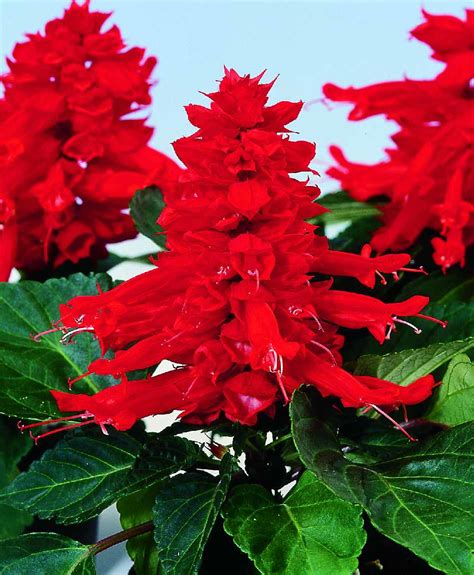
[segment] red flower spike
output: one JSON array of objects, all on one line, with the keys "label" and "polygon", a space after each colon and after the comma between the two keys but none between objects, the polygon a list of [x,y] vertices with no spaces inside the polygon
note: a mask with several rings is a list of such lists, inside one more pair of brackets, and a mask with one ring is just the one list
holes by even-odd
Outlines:
[{"label": "red flower spike", "polygon": [[354,199],[362,201],[383,196],[389,201],[381,207],[383,224],[375,233],[370,243],[379,252],[404,250],[412,246],[424,229],[434,230],[439,236],[432,240],[434,262],[444,271],[455,265],[464,266],[466,248],[474,242],[474,10],[467,10],[465,20],[449,15],[434,16],[424,12],[425,21],[411,32],[414,37],[432,47],[433,58],[445,63],[445,69],[432,80],[405,80],[376,84],[360,88],[341,88],[328,83],[322,88],[327,99],[352,103],[354,107],[348,118],[355,121],[378,115],[382,115],[398,124],[400,129],[392,138],[395,146],[387,150],[387,159],[377,164],[368,165],[349,162],[341,150],[333,145],[330,150],[337,164],[328,171]]},{"label": "red flower spike", "polygon": [[[260,84],[260,77],[240,76],[230,69],[211,98],[211,108],[189,107],[187,112],[199,131],[175,143],[175,148],[188,167],[175,186],[164,191],[166,206],[159,220],[168,238],[169,251],[157,254],[155,269],[127,281],[108,292],[92,296],[78,296],[60,308],[63,341],[73,338],[76,330],[92,331],[99,340],[103,351],[115,350],[114,359],[97,358],[88,368],[91,373],[119,376],[123,382],[91,396],[53,392],[61,411],[93,414],[94,422],[124,430],[142,417],[179,410],[184,420],[200,424],[212,422],[222,414],[231,420],[254,426],[260,412],[272,416],[277,402],[287,402],[293,391],[303,383],[315,385],[323,395],[339,397],[344,406],[390,409],[422,400],[431,394],[432,377],[403,388],[390,382],[353,376],[340,367],[343,336],[337,333],[338,326],[353,328],[367,327],[380,342],[404,317],[419,314],[429,299],[420,296],[389,305],[369,296],[332,290],[332,274],[350,275],[371,286],[377,274],[401,271],[410,259],[406,254],[371,258],[367,247],[360,256],[329,251],[326,240],[314,234],[315,227],[304,220],[321,211],[313,202],[319,191],[306,182],[292,178],[290,172],[308,170],[315,146],[305,142],[290,143],[283,122],[294,118],[301,105],[287,103],[266,107],[269,84]],[[151,367],[165,359],[184,367],[141,381],[127,381],[126,374],[140,368]],[[310,282],[315,272],[327,275],[327,280]]]},{"label": "red flower spike", "polygon": [[150,75],[156,62],[155,58],[145,58],[142,49],[126,49],[117,26],[102,32],[103,25],[110,15],[89,11],[89,1],[79,4],[73,1],[62,17],[47,23],[44,34],[30,34],[25,42],[16,45],[11,58],[7,60],[9,71],[0,78],[5,92],[0,104],[0,281],[8,280],[12,267],[32,271],[89,258],[95,259],[106,255],[106,244],[130,238],[136,234],[129,216],[124,213],[135,190],[150,184],[169,185],[180,171],[172,160],[147,146],[153,131],[140,120],[125,119],[128,114],[149,104]]}]

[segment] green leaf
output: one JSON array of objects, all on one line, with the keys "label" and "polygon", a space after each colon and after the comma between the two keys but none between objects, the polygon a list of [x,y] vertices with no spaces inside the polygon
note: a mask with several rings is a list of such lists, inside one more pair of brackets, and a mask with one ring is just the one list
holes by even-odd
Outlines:
[{"label": "green leaf", "polygon": [[365,542],[365,537],[360,507],[347,502],[336,496],[310,472],[306,471],[282,503],[277,503],[268,491],[259,485],[249,485],[239,486],[234,489],[224,509],[224,528],[233,537],[235,542],[255,563],[260,572],[266,575],[349,575],[355,571],[358,563],[357,559]]},{"label": "green leaf", "polygon": [[[17,473],[17,465],[24,455],[26,455],[33,445],[31,438],[27,435],[19,433],[17,422],[6,417],[0,415],[0,435],[2,439],[0,442],[0,466],[2,466],[5,474],[5,480],[8,481]],[[0,483],[1,486],[1,478]]]},{"label": "green leaf", "polygon": [[471,551],[474,541],[474,484],[472,472],[473,448],[473,424],[466,424],[440,434],[414,448],[402,457],[378,464],[374,468],[375,473],[367,475],[364,487],[367,499],[367,507],[371,521],[380,531],[426,560],[434,567],[450,574],[473,574],[474,568]]},{"label": "green leaf", "polygon": [[366,417],[356,417],[354,421],[341,427],[341,434],[344,442],[350,449],[346,450],[346,456],[353,461],[355,457],[363,456],[367,455],[373,462],[383,459],[387,459],[394,456],[407,448],[407,441],[405,436],[398,430],[387,425],[386,420],[374,419],[370,419]]},{"label": "green leaf", "polygon": [[96,273],[106,273],[113,268],[125,262],[129,261],[129,259],[121,256],[117,254],[109,252],[105,258],[97,261],[96,268]]},{"label": "green leaf", "polygon": [[[99,282],[104,292],[112,286],[111,279],[104,275],[92,277],[77,274],[65,279],[52,279],[43,284],[35,282],[26,281],[15,284],[0,283],[0,379],[2,383],[0,387],[0,411],[10,416],[41,420],[58,414],[57,406],[50,393],[51,389],[67,391],[67,380],[85,373],[91,361],[101,356],[99,343],[88,334],[77,334],[73,345],[66,346],[60,343],[60,336],[56,333],[44,336],[39,343],[34,341],[31,336],[51,328],[53,322],[59,318],[59,305],[66,302],[76,295],[90,295],[98,293],[96,285]],[[87,376],[77,383],[75,389],[79,392],[95,392],[116,382],[112,377]]]},{"label": "green leaf", "polygon": [[434,404],[431,410],[427,413],[425,417],[432,421],[453,426],[461,424],[472,420],[474,412],[474,365],[470,360],[469,356],[463,354],[459,354],[452,359],[443,378],[442,384],[436,392]]},{"label": "green leaf", "polygon": [[157,496],[153,511],[155,527],[154,537],[159,551],[160,563],[160,574],[167,575],[197,575],[201,562],[205,546],[217,518],[226,495],[231,477],[232,464],[233,460],[230,454],[226,454],[222,461],[219,482],[211,476],[203,473],[190,473],[176,476],[163,485]]},{"label": "green leaf", "polygon": [[[153,507],[156,498],[163,488],[162,480],[179,471],[187,468],[201,461],[207,461],[198,445],[188,439],[158,434],[149,434],[149,439],[142,450],[134,467],[134,472],[149,474],[148,486],[119,500],[117,505],[121,518],[121,523],[124,528],[132,527],[153,519]],[[131,539],[127,543],[127,550],[134,563],[134,568],[137,575],[156,575],[159,561],[157,548],[155,544],[153,533],[149,532]]]},{"label": "green leaf", "polygon": [[[333,238],[330,241],[331,248],[336,250],[354,252],[359,252],[363,244],[367,243],[375,230],[380,226],[380,222],[377,216],[381,214],[375,206],[370,204],[361,202],[357,202],[349,197],[347,193],[343,191],[325,195],[318,200],[318,203],[331,210],[309,221],[318,224],[323,224],[328,235]],[[348,224],[339,234],[337,229],[331,231],[331,225],[340,228],[344,223]],[[338,233],[336,237],[332,237],[334,233]]]},{"label": "green leaf", "polygon": [[422,276],[409,282],[400,293],[396,300],[403,300],[415,295],[425,295],[429,297],[431,302],[435,302],[439,304],[445,304],[453,302],[468,302],[474,300],[474,279],[470,273],[465,271],[453,269],[448,274],[444,274],[440,271],[431,272],[429,276]]},{"label": "green leaf", "polygon": [[155,474],[159,473],[159,480],[177,471],[195,464],[199,459],[208,460],[202,452],[199,446],[192,441],[181,437],[168,436],[159,434],[148,434],[148,439],[142,451],[135,467],[138,471],[145,471],[149,470]]},{"label": "green leaf", "polygon": [[380,215],[380,211],[374,206],[367,203],[355,201],[345,191],[338,191],[338,192],[327,194],[319,198],[318,203],[331,211],[318,216],[317,220],[321,221],[325,224],[331,224],[349,221],[355,221],[366,218],[373,218]]},{"label": "green leaf", "polygon": [[319,403],[315,401],[313,388],[306,392],[299,388],[293,395],[290,405],[290,411],[293,439],[302,461],[306,467],[315,473],[317,477],[327,485],[336,495],[354,503],[360,503],[364,498],[361,488],[363,471],[363,467],[343,456],[338,438],[332,428],[326,421],[327,413],[319,409]]},{"label": "green leaf", "polygon": [[[143,448],[135,465],[134,472],[151,473],[150,479],[154,484],[127,496],[119,500],[117,506],[120,513],[122,526],[127,529],[153,519],[152,510],[157,495],[163,489],[160,481],[178,471],[193,465],[204,456],[196,443],[183,438],[150,434],[151,436]],[[158,563],[158,551],[155,544],[153,534],[150,532],[131,539],[127,542],[127,550],[134,563],[135,570],[138,575],[156,575]]]},{"label": "green leaf", "polygon": [[375,231],[380,225],[379,219],[370,217],[358,220],[347,227],[334,238],[329,240],[331,249],[355,253],[359,253],[363,245],[367,243]]},{"label": "green leaf", "polygon": [[34,462],[28,471],[17,476],[15,480],[0,493],[0,502],[28,511],[44,519],[54,517],[58,523],[72,523],[81,522],[95,516],[112,503],[127,489],[132,491],[141,487],[142,475],[135,476],[130,473],[141,447],[140,443],[128,435],[110,430],[110,437],[97,432],[92,437],[80,434],[64,439],[52,449],[47,451],[40,460]]},{"label": "green leaf", "polygon": [[13,539],[8,539],[0,542],[0,575],[92,575],[96,573],[94,562],[88,547],[66,537],[53,533],[32,533]]},{"label": "green leaf", "polygon": [[28,513],[0,503],[0,515],[1,519],[0,526],[0,540],[15,537],[22,534],[27,526],[31,525],[33,521],[33,517]]},{"label": "green leaf", "polygon": [[165,249],[166,237],[162,234],[163,230],[157,221],[165,205],[161,191],[156,186],[151,186],[143,189],[136,192],[131,201],[130,206],[130,212],[138,231],[156,243],[160,248]]},{"label": "green leaf", "polygon": [[465,340],[434,344],[422,348],[402,351],[383,355],[364,355],[356,363],[355,374],[369,375],[394,382],[404,386],[423,376],[428,375],[458,354],[466,351],[474,347],[474,337],[465,339]]},{"label": "green leaf", "polygon": [[[131,528],[144,523],[153,519],[152,509],[156,498],[162,487],[161,483],[155,483],[155,484],[120,499],[117,504],[117,508],[120,514],[121,525],[125,529]],[[134,569],[137,575],[156,575],[158,571],[159,558],[158,557],[158,550],[155,544],[152,532],[148,532],[132,538],[127,541],[127,551],[129,555],[134,563]]]},{"label": "green leaf", "polygon": [[181,438],[170,437],[160,441],[152,437],[149,445],[144,446],[131,435],[110,430],[108,437],[96,429],[87,433],[73,433],[44,454],[40,460],[33,463],[28,471],[19,475],[13,482],[0,493],[0,502],[29,511],[44,519],[54,517],[58,523],[72,523],[81,522],[97,515],[104,509],[121,497],[160,480],[195,462],[199,448],[191,449],[192,442]]},{"label": "green leaf", "polygon": [[384,534],[426,560],[433,567],[451,575],[471,575],[474,568],[470,551],[473,545],[474,521],[473,507],[474,495],[472,471],[474,423],[465,424],[439,434],[407,450],[402,454],[389,460],[369,466],[358,465],[348,460],[342,451],[336,434],[329,424],[316,414],[308,394],[300,390],[294,394],[291,406],[292,427],[295,442],[303,462],[322,481],[337,494],[349,500],[361,503],[365,508],[374,526]]},{"label": "green leaf", "polygon": [[[27,436],[20,434],[16,425],[5,417],[0,416],[0,435],[3,439],[0,442],[0,487],[6,486],[18,473],[17,465],[20,460],[29,450],[32,444],[31,439]],[[7,505],[0,504],[0,539],[10,538],[20,535],[33,519],[30,514]]]}]

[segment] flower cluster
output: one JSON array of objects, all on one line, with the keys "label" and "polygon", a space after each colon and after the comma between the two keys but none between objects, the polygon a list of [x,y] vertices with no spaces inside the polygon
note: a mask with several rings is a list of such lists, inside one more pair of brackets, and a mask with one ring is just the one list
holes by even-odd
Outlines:
[{"label": "flower cluster", "polygon": [[0,280],[8,279],[12,266],[31,271],[68,262],[77,263],[80,259],[104,257],[106,244],[133,237],[136,233],[126,211],[134,191],[150,183],[162,183],[175,176],[177,168],[171,160],[146,145],[154,131],[140,119],[131,119],[126,116],[150,104],[150,75],[156,63],[156,58],[144,58],[144,50],[140,48],[127,49],[116,26],[102,30],[108,14],[89,11],[88,1],[82,5],[73,2],[62,18],[49,21],[43,34],[30,34],[25,42],[17,44],[8,62],[9,70],[2,78],[4,93],[0,106]]},{"label": "flower cluster", "polygon": [[432,80],[403,80],[372,85],[361,88],[341,88],[331,84],[324,85],[325,96],[331,100],[354,103],[354,108],[349,115],[349,119],[358,120],[377,115],[383,115],[399,124],[400,129],[393,137],[395,148],[387,150],[388,159],[374,165],[355,164],[347,160],[339,148],[332,147],[332,154],[339,165],[329,170],[328,174],[339,180],[342,187],[356,199],[361,201],[382,196],[390,200],[383,208],[383,225],[375,234],[371,243],[378,252],[405,249],[413,244],[422,231],[427,228],[435,231],[437,235],[432,241],[435,263],[445,270],[455,264],[464,265],[466,247],[474,242],[474,10],[467,10],[465,21],[452,16],[436,16],[424,13],[426,21],[412,31],[412,35],[433,48],[433,58],[445,64],[443,71]]},{"label": "flower cluster", "polygon": [[[55,329],[62,332],[65,344],[82,332],[94,332],[104,352],[114,350],[114,359],[98,358],[90,364],[88,374],[112,374],[122,382],[92,396],[52,391],[62,412],[79,412],[78,417],[103,426],[109,424],[123,431],[144,416],[180,410],[185,421],[209,424],[223,413],[230,420],[252,425],[261,411],[271,415],[278,401],[286,402],[294,390],[303,383],[314,385],[325,396],[336,396],[347,407],[385,409],[418,402],[430,395],[434,379],[429,375],[405,387],[372,377],[351,375],[341,367],[339,326],[352,329],[367,328],[380,343],[408,316],[418,316],[428,299],[419,295],[398,303],[384,303],[366,295],[332,289],[332,275],[350,275],[369,287],[384,273],[397,274],[411,259],[406,254],[370,257],[370,248],[357,255],[329,250],[326,238],[316,235],[314,226],[305,221],[325,210],[313,201],[319,195],[318,187],[289,175],[307,172],[316,150],[313,143],[289,140],[286,124],[297,118],[303,103],[282,102],[267,107],[268,93],[273,83],[261,83],[262,75],[252,78],[227,69],[217,92],[208,94],[211,108],[195,105],[187,106],[188,117],[198,132],[174,142],[175,152],[188,168],[165,194],[166,206],[158,221],[166,233],[168,251],[158,254],[154,269],[125,282],[110,291],[93,296],[78,296],[60,307],[61,318]],[[139,381],[128,381],[127,372],[154,367],[165,359],[178,364],[174,370]]]}]

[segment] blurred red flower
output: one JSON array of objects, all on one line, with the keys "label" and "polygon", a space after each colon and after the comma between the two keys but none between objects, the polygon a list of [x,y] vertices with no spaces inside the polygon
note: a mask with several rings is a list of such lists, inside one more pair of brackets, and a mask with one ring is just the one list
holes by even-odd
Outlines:
[{"label": "blurred red flower", "polygon": [[465,20],[450,16],[436,16],[423,12],[426,21],[412,31],[414,37],[430,45],[433,50],[433,58],[445,64],[444,70],[432,80],[414,80],[408,79],[372,85],[361,88],[342,88],[327,83],[323,89],[325,96],[331,100],[355,104],[348,118],[354,121],[377,115],[383,115],[399,124],[400,129],[393,137],[395,148],[387,149],[388,159],[372,165],[357,164],[347,160],[339,147],[332,147],[331,152],[338,165],[327,171],[356,199],[362,201],[383,196],[390,201],[382,207],[384,225],[376,231],[371,243],[378,252],[407,249],[413,244],[424,229],[434,229],[438,234],[432,241],[435,263],[444,270],[455,264],[464,265],[466,247],[474,242],[474,10],[467,10]]},{"label": "blurred red flower", "polygon": [[[188,422],[209,423],[223,413],[229,420],[255,425],[258,413],[274,414],[276,402],[285,401],[301,383],[314,384],[322,394],[338,397],[348,407],[396,406],[419,402],[430,394],[434,379],[430,375],[404,387],[374,378],[355,377],[340,367],[343,338],[337,331],[338,326],[369,329],[380,342],[408,315],[417,316],[429,299],[420,295],[395,304],[387,304],[368,296],[331,289],[332,279],[316,279],[313,272],[353,276],[372,286],[375,274],[394,273],[410,260],[406,255],[370,258],[370,250],[358,255],[329,251],[326,238],[315,235],[315,226],[304,221],[325,210],[314,202],[320,191],[306,179],[295,179],[291,173],[309,172],[316,145],[288,139],[286,124],[297,118],[303,103],[282,102],[273,106],[265,106],[272,83],[260,83],[262,75],[252,78],[227,70],[217,92],[209,94],[211,107],[188,106],[188,116],[199,131],[174,143],[175,151],[189,169],[165,193],[166,207],[158,221],[166,232],[168,252],[158,254],[155,268],[97,296],[78,296],[61,307],[61,319],[56,329],[63,332],[62,342],[68,342],[80,332],[94,332],[104,351],[115,350],[114,359],[99,358],[90,364],[89,373],[119,376],[122,383],[91,396],[52,392],[63,412],[79,411],[80,418],[125,430],[140,418],[177,409]],[[140,381],[128,381],[127,374],[136,369],[151,368],[166,359],[181,365],[172,371]]]},{"label": "blurred red flower", "polygon": [[74,1],[61,18],[48,22],[44,33],[28,34],[25,42],[16,45],[11,59],[6,59],[10,70],[1,79],[5,91],[0,106],[0,280],[8,279],[12,266],[27,270],[55,267],[67,261],[75,263],[84,258],[106,256],[106,244],[133,237],[136,233],[126,210],[130,199],[137,189],[151,183],[163,184],[176,173],[177,168],[173,161],[147,146],[153,130],[146,126],[143,119],[128,119],[129,115],[150,104],[150,75],[156,63],[155,57],[144,58],[144,50],[140,48],[127,49],[116,25],[104,31],[103,26],[110,14],[90,12],[88,1],[81,6]]}]

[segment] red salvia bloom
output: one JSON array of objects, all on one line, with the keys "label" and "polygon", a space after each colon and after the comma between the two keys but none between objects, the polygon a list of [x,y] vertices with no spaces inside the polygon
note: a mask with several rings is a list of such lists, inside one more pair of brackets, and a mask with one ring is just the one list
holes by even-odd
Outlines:
[{"label": "red salvia bloom", "polygon": [[339,166],[329,169],[329,175],[339,180],[343,188],[359,201],[382,196],[388,198],[388,204],[381,207],[383,214],[383,225],[375,234],[371,243],[378,252],[407,249],[427,227],[438,233],[432,242],[435,263],[445,270],[455,264],[464,265],[466,247],[474,242],[474,10],[467,10],[465,20],[450,16],[434,16],[424,12],[426,21],[412,31],[413,36],[431,46],[434,58],[445,63],[445,69],[432,80],[403,80],[372,85],[361,88],[341,88],[327,83],[323,89],[326,97],[332,100],[355,104],[348,118],[354,121],[377,115],[383,115],[399,124],[401,130],[392,137],[396,148],[387,149],[388,159],[374,165],[356,164],[347,160],[339,148],[332,146],[331,151]]},{"label": "red salvia bloom", "polygon": [[[56,327],[66,344],[80,332],[94,332],[104,351],[115,350],[114,359],[98,358],[89,365],[89,373],[119,376],[122,382],[92,396],[53,392],[61,411],[76,412],[87,421],[127,430],[138,418],[179,409],[184,420],[207,424],[223,413],[228,419],[252,425],[261,411],[272,415],[277,401],[285,401],[301,383],[314,384],[322,394],[338,397],[344,406],[388,408],[419,402],[430,394],[434,381],[430,375],[404,387],[374,378],[353,376],[340,367],[342,339],[337,327],[368,328],[381,343],[406,315],[418,315],[429,299],[419,296],[391,305],[370,297],[331,289],[332,279],[312,281],[312,274],[350,275],[371,286],[377,273],[396,273],[410,260],[407,255],[372,257],[366,247],[361,255],[329,251],[326,239],[313,234],[316,227],[304,221],[325,210],[313,202],[319,193],[318,188],[289,174],[308,171],[316,149],[313,143],[289,140],[285,125],[297,117],[303,103],[284,102],[267,107],[267,95],[273,83],[260,83],[261,75],[254,78],[226,70],[217,92],[209,94],[211,107],[189,106],[186,112],[199,131],[174,143],[175,151],[188,168],[174,187],[165,191],[166,207],[158,220],[166,232],[168,252],[158,254],[155,268],[97,296],[78,296],[60,308],[61,318]],[[151,368],[167,358],[182,367],[141,381],[128,381],[125,375],[135,369]]]},{"label": "red salvia bloom", "polygon": [[89,11],[88,1],[82,5],[73,2],[62,18],[48,22],[44,34],[30,34],[25,42],[16,45],[11,59],[7,60],[9,71],[1,79],[5,93],[0,102],[0,280],[7,280],[12,267],[35,270],[69,261],[76,263],[83,258],[105,256],[105,244],[133,237],[136,233],[129,216],[124,212],[135,190],[151,183],[163,184],[175,175],[177,168],[173,161],[147,146],[153,131],[140,119],[127,119],[127,115],[150,104],[150,75],[156,63],[155,57],[144,58],[144,49],[126,47],[117,26],[102,30],[109,14]]}]

